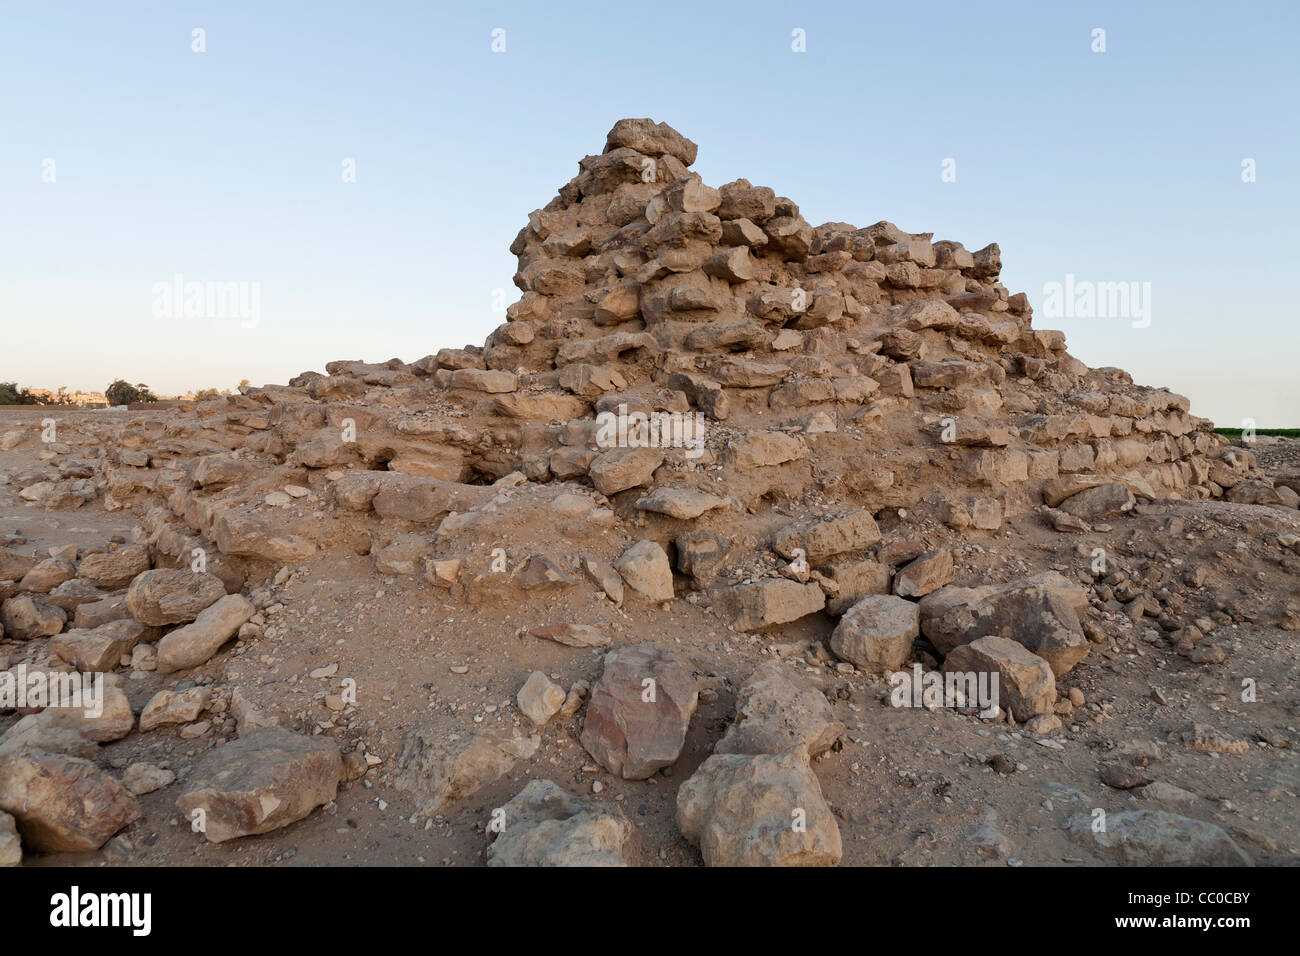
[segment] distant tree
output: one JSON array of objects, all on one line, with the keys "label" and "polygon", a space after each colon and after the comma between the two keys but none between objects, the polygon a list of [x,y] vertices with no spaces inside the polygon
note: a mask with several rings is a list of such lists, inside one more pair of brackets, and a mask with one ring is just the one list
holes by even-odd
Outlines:
[{"label": "distant tree", "polygon": [[240,388],[249,386],[251,383],[249,379],[245,378],[240,380],[239,385]]},{"label": "distant tree", "polygon": [[0,405],[32,405],[38,403],[37,399],[30,394],[28,390],[19,386],[14,382],[0,382]]},{"label": "distant tree", "polygon": [[194,401],[205,401],[221,397],[222,393],[215,388],[206,388],[195,392]]},{"label": "distant tree", "polygon": [[105,397],[110,405],[115,406],[141,402],[155,402],[159,399],[143,382],[134,386],[122,379],[117,379],[105,389]]}]

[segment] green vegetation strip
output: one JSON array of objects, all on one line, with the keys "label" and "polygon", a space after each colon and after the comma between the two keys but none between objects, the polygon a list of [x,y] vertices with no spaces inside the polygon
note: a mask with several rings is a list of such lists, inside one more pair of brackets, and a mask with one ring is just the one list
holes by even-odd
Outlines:
[{"label": "green vegetation strip", "polygon": [[[1300,428],[1257,428],[1253,430],[1257,436],[1271,436],[1291,438],[1300,437]],[[1214,432],[1233,438],[1240,438],[1243,428],[1215,428]]]}]

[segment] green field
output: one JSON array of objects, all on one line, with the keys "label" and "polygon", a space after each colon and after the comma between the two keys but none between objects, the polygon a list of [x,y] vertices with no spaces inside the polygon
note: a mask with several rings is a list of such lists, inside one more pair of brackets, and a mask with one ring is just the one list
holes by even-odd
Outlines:
[{"label": "green field", "polygon": [[[1300,437],[1300,428],[1256,428],[1254,431],[1257,436],[1273,436],[1291,438]],[[1215,432],[1231,438],[1240,438],[1243,430],[1239,428],[1214,428]]]}]

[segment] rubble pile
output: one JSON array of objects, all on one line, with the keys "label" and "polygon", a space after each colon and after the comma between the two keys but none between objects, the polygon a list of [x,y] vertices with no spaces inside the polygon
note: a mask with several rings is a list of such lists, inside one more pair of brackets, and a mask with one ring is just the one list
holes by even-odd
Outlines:
[{"label": "rubble pile", "polygon": [[[690,171],[698,147],[666,124],[627,118],[513,240],[520,297],[484,344],[445,349],[411,362],[337,361],[289,380],[159,413],[75,423],[40,451],[41,465],[9,476],[23,499],[48,509],[102,508],[138,519],[134,538],[40,556],[12,543],[0,553],[0,659],[47,673],[135,671],[168,680],[136,715],[123,698],[90,721],[27,706],[0,740],[0,861],[9,814],[29,851],[95,850],[138,817],[137,795],[172,785],[168,770],[136,764],[118,779],[94,759],[103,743],[167,729],[222,738],[181,785],[175,807],[189,821],[199,810],[214,844],[299,822],[381,762],[361,749],[341,751],[331,732],[295,733],[210,675],[185,687],[175,681],[264,638],[282,585],[300,568],[333,553],[369,556],[376,576],[410,579],[453,607],[530,606],[563,592],[655,614],[680,601],[708,610],[720,631],[779,639],[787,628],[825,621],[821,660],[838,674],[893,674],[920,660],[946,672],[997,673],[1000,692],[988,719],[1050,735],[1073,710],[1056,683],[1108,640],[1108,621],[1147,622],[1170,651],[1199,664],[1221,662],[1226,652],[1190,601],[1204,582],[1136,552],[1076,575],[1040,567],[1007,581],[972,580],[963,549],[1027,522],[1056,534],[1090,536],[1170,499],[1269,506],[1280,549],[1295,554],[1295,489],[1260,472],[1253,452],[1226,441],[1177,394],[1136,384],[1119,368],[1091,369],[1067,353],[1062,332],[1035,329],[1027,296],[1004,288],[997,244],[977,250],[891,225],[808,224],[793,201],[742,179],[713,188]],[[614,647],[598,626],[577,619],[531,629],[533,638],[604,654],[591,679],[566,688],[538,670],[520,685],[518,727],[473,730],[453,742],[412,730],[397,760],[397,786],[429,820],[535,756],[545,727],[568,721],[592,760],[620,779],[643,782],[677,762],[698,704],[697,668],[654,640]],[[843,839],[814,767],[845,732],[822,692],[776,660],[757,669],[738,691],[735,719],[676,795],[678,830],[709,865],[839,863]],[[489,864],[636,864],[624,812],[534,779],[503,810],[509,822],[486,851]],[[9,432],[4,449],[38,441],[35,433]],[[520,527],[542,528],[521,548]]]}]

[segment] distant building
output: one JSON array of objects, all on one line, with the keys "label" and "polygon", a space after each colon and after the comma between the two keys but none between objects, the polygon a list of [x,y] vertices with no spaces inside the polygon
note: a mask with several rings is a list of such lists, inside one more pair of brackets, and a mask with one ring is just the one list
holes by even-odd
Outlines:
[{"label": "distant building", "polygon": [[29,393],[41,403],[51,405],[69,405],[82,408],[108,408],[107,398],[101,393],[76,391],[64,391],[39,388],[29,388]]}]

